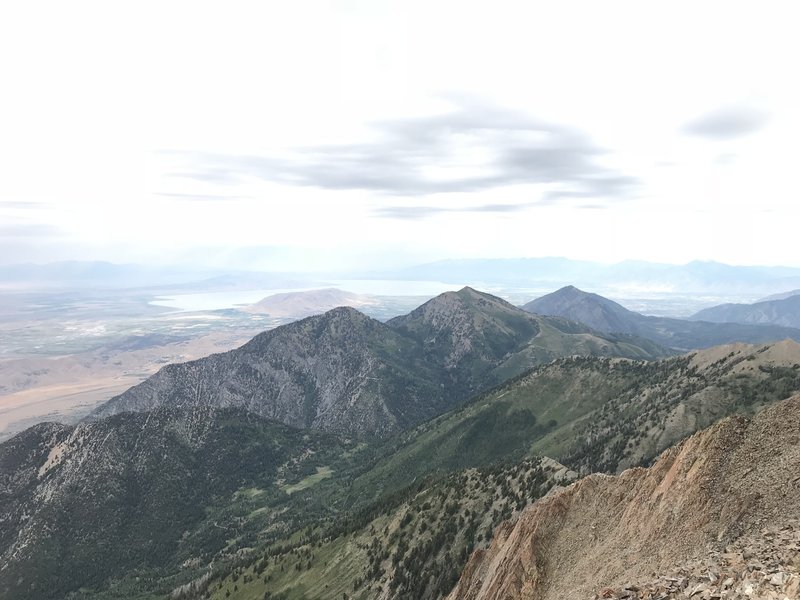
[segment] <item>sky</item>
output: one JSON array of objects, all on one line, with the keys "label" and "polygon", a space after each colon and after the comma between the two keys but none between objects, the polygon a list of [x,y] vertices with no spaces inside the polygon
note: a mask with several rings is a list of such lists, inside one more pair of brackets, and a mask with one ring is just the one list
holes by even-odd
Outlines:
[{"label": "sky", "polygon": [[800,133],[800,80],[796,74],[800,46],[794,2],[488,2],[451,1],[191,2],[4,2],[0,6],[0,263],[72,259],[191,264],[281,270],[334,270],[392,267],[447,258],[560,256],[609,262],[632,259],[674,263],[711,259],[732,264],[800,265],[796,234],[800,185],[795,171]]}]

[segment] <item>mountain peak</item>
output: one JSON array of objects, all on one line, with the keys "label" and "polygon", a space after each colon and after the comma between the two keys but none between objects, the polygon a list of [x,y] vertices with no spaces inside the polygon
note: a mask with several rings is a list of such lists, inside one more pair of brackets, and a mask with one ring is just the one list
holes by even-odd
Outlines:
[{"label": "mountain peak", "polygon": [[459,290],[455,293],[462,294],[478,296],[482,296],[487,295],[469,286],[465,286]]},{"label": "mountain peak", "polygon": [[[642,337],[671,348],[685,351],[730,343],[736,341],[748,343],[766,343],[788,338],[800,340],[800,321],[791,321],[797,315],[799,303],[793,308],[789,306],[792,299],[766,304],[773,309],[766,312],[763,303],[752,305],[724,305],[698,313],[689,320],[638,314],[611,300],[597,294],[583,291],[573,286],[567,286],[527,303],[522,308],[527,311],[541,315],[559,317],[581,323],[597,331],[608,333],[618,333]],[[727,314],[738,310],[751,311],[750,320],[740,317],[741,322],[723,322],[737,320]],[[776,304],[786,310],[779,313]],[[776,325],[771,322],[780,318]]]},{"label": "mountain peak", "polygon": [[439,320],[443,317],[450,319],[461,318],[456,315],[465,316],[469,314],[473,316],[480,313],[499,310],[516,312],[521,310],[505,300],[487,293],[478,291],[471,287],[466,286],[457,291],[447,291],[429,300],[407,315],[394,318],[388,323],[397,325],[403,323],[408,323],[417,319],[427,320],[434,319]]},{"label": "mountain peak", "polygon": [[551,296],[581,296],[585,297],[590,296],[596,296],[596,294],[592,294],[584,291],[578,288],[573,285],[568,285],[559,289],[554,292],[552,292]]},{"label": "mountain peak", "polygon": [[351,306],[338,306],[327,311],[321,316],[327,316],[331,318],[342,318],[369,319],[369,317]]},{"label": "mountain peak", "polygon": [[295,322],[299,328],[303,326],[300,324],[308,324],[318,329],[343,332],[349,330],[365,330],[373,325],[382,326],[381,323],[350,306],[340,306],[331,309],[321,314],[314,315],[300,321]]},{"label": "mountain peak", "polygon": [[[587,292],[578,288],[573,285],[567,285],[551,293],[536,299],[525,305],[524,308],[532,312],[539,312],[531,307],[541,307],[558,304],[561,309],[565,308],[563,303],[568,302],[590,302],[607,308],[616,312],[623,311],[627,313],[630,312],[621,305],[609,299],[592,292]],[[542,312],[539,314],[553,314],[557,316],[565,316],[556,313]]]},{"label": "mountain peak", "polygon": [[583,323],[599,331],[610,332],[635,333],[635,327],[631,322],[637,315],[615,302],[599,295],[581,290],[571,284],[558,290],[527,303],[522,307],[527,311],[538,314],[550,316],[556,316]]}]

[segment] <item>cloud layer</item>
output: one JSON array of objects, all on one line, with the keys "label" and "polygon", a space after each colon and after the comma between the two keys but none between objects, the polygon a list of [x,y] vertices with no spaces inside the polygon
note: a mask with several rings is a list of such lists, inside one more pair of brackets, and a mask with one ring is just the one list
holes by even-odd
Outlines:
[{"label": "cloud layer", "polygon": [[683,129],[686,133],[714,140],[727,140],[751,134],[763,128],[768,123],[768,114],[750,107],[742,106],[730,106],[721,108],[703,115],[687,124]]},{"label": "cloud layer", "polygon": [[469,99],[457,98],[452,112],[433,116],[390,120],[374,123],[375,140],[363,143],[301,147],[284,157],[195,153],[184,155],[187,166],[171,174],[217,184],[233,183],[252,178],[278,183],[334,190],[366,190],[393,196],[417,196],[454,192],[467,193],[523,184],[547,184],[551,190],[544,201],[551,202],[566,198],[617,197],[627,195],[637,183],[636,179],[601,165],[597,161],[606,151],[596,146],[582,132],[563,126],[536,120],[526,115]]}]

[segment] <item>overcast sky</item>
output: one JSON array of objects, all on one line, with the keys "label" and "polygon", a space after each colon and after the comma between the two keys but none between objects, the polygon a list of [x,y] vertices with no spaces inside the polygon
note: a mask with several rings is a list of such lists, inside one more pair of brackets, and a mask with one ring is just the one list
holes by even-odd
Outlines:
[{"label": "overcast sky", "polygon": [[0,11],[0,261],[80,259],[151,262],[200,261],[239,267],[331,269],[391,266],[450,257],[516,257],[559,256],[606,261],[637,259],[677,263],[698,259],[741,264],[799,264],[797,146],[800,135],[800,43],[794,2],[471,2],[459,1],[191,2],[3,2]]}]

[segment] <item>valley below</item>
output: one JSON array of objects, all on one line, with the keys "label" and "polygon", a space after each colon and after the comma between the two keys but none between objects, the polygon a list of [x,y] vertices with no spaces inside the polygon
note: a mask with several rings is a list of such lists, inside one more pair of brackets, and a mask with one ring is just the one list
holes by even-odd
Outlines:
[{"label": "valley below", "polygon": [[[240,346],[262,331],[332,308],[312,296],[302,310],[289,308],[273,313],[247,310],[251,303],[281,292],[280,288],[234,292],[201,292],[164,296],[158,289],[130,291],[122,290],[86,291],[74,289],[58,291],[0,291],[0,441],[36,423],[47,420],[71,423],[81,419],[99,404],[142,381],[166,364],[184,362]],[[387,319],[411,309],[427,298],[414,295],[372,296],[366,310],[377,317]],[[414,293],[440,289],[442,284],[428,284],[421,287],[408,287]]]}]

